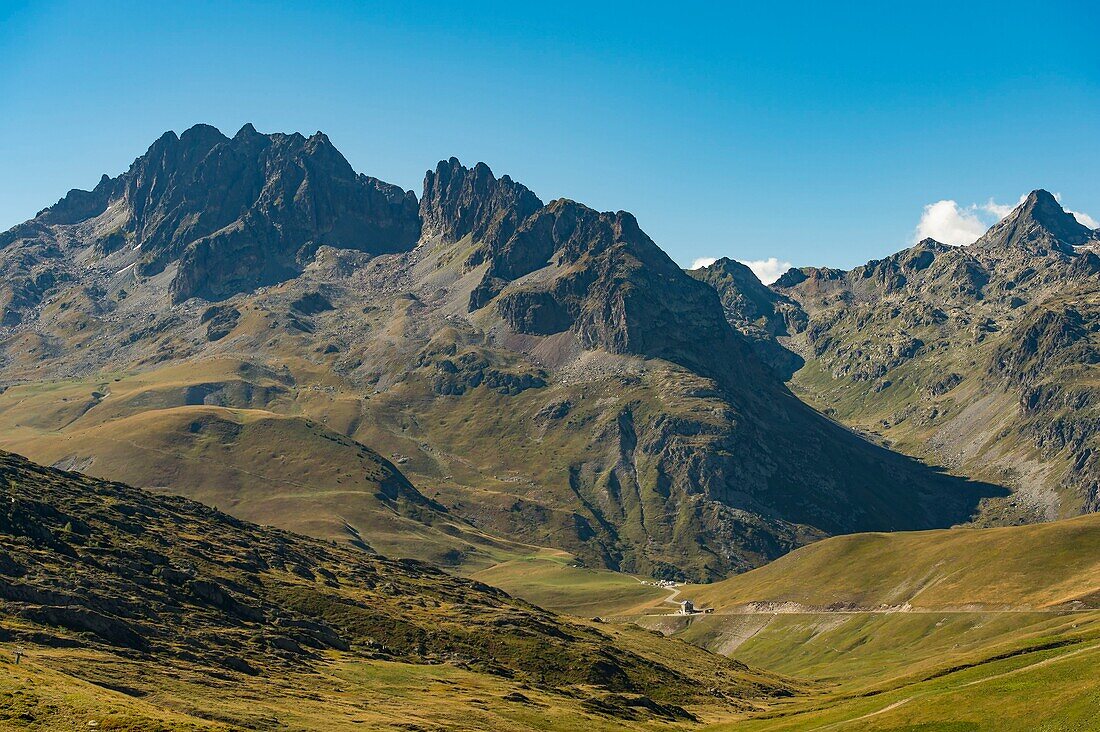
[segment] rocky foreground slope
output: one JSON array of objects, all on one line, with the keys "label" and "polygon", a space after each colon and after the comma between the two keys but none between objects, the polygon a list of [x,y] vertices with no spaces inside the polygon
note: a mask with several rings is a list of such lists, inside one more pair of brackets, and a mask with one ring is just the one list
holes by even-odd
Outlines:
[{"label": "rocky foreground slope", "polygon": [[[101,698],[80,713],[106,712],[111,690],[155,701],[179,679],[197,678],[189,699],[164,704],[198,722],[219,696],[243,699],[266,683],[313,675],[289,696],[307,705],[331,692],[329,724],[334,724],[370,683],[392,683],[393,675],[441,665],[483,677],[514,692],[512,700],[497,703],[519,709],[535,703],[516,689],[527,688],[529,695],[558,694],[560,706],[594,718],[690,720],[693,716],[683,705],[738,710],[750,699],[790,693],[780,678],[755,673],[723,657],[633,631],[567,620],[476,582],[457,578],[419,562],[391,560],[362,551],[243,522],[203,505],[39,466],[9,453],[0,453],[0,651],[6,667],[17,648],[34,668],[56,668],[101,687]],[[266,702],[221,721],[268,729],[282,725],[258,715]],[[325,677],[353,664],[367,686],[358,690],[351,678],[333,691]],[[28,721],[48,725],[62,721],[48,706],[30,705]],[[22,700],[7,693],[10,676],[0,688],[0,720]],[[416,689],[420,705],[430,706],[436,690]],[[50,688],[28,688],[23,693],[50,695]]]},{"label": "rocky foreground slope", "polygon": [[[1035,191],[972,246],[953,247],[928,239],[889,257],[849,271],[808,268],[790,270],[772,286],[770,299],[760,299],[760,313],[735,306],[755,289],[726,286],[727,314],[734,323],[762,323],[772,337],[769,348],[787,347],[808,361],[791,382],[796,392],[845,421],[905,451],[969,475],[1017,488],[1012,498],[987,502],[982,520],[995,523],[1049,519],[1100,509],[1100,259],[1096,252],[1100,235],[1079,223],[1047,191]],[[718,264],[697,276],[715,281]]]},{"label": "rocky foreground slope", "polygon": [[[247,126],[231,139],[201,125],[177,137],[169,132],[118,178],[106,178],[93,192],[76,192],[0,238],[4,321],[0,356],[0,440],[32,457],[151,487],[200,496],[247,518],[333,536],[350,534],[399,553],[402,534],[414,553],[424,545],[417,533],[361,524],[346,485],[356,477],[363,444],[385,456],[449,516],[487,535],[566,549],[592,564],[662,576],[711,579],[754,566],[828,533],[940,527],[968,519],[980,499],[1003,490],[943,476],[843,429],[794,398],[746,337],[728,325],[716,290],[684,273],[625,212],[602,213],[565,199],[545,204],[519,182],[450,159],[427,174],[422,198],[355,173],[323,135],[260,135]],[[241,438],[240,426],[260,416],[323,426],[286,430],[348,457],[319,491],[315,479],[281,482],[275,464],[308,465],[316,449],[284,443],[269,447]],[[433,530],[428,558],[457,565],[493,551],[467,534],[449,543]],[[211,485],[211,469],[233,477]],[[305,527],[304,515],[326,517]]]}]

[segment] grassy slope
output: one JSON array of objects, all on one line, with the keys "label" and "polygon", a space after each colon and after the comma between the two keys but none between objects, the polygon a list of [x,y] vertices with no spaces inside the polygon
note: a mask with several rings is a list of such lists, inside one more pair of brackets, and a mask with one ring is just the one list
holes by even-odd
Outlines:
[{"label": "grassy slope", "polygon": [[[184,668],[165,669],[155,680],[149,678],[151,665],[94,653],[32,649],[19,666],[12,664],[12,647],[0,643],[0,728],[87,731],[91,721],[98,722],[97,729],[178,732],[195,730],[282,729],[326,731],[376,729],[425,729],[518,731],[534,729],[557,730],[669,730],[693,728],[698,725],[647,718],[626,720],[593,712],[577,698],[494,675],[477,673],[447,664],[425,666],[381,661],[364,662],[333,658],[320,671],[250,678],[219,678]],[[737,706],[694,709],[704,723],[743,716]],[[692,663],[688,656],[676,659]]]},{"label": "grassy slope", "polygon": [[[1087,516],[1054,523],[994,529],[856,535],[829,539],[801,549],[769,565],[715,585],[684,588],[685,596],[719,608],[715,614],[684,617],[651,615],[637,619],[639,623],[761,668],[813,679],[824,685],[817,698],[793,700],[789,709],[769,712],[737,729],[912,729],[945,730],[1097,728],[1100,679],[1093,671],[1100,654],[1100,610],[1095,609],[1100,585],[1100,516]],[[1036,705],[1035,699],[1050,696],[1052,704]],[[895,611],[908,600],[911,611]]]},{"label": "grassy slope", "polygon": [[[341,406],[320,387],[292,390],[264,373],[248,373],[248,382],[241,380],[242,362],[228,359],[131,375],[15,386],[0,395],[0,445],[46,464],[63,464],[102,478],[184,495],[221,508],[250,521],[280,526],[320,538],[343,540],[359,538],[383,553],[480,568],[532,551],[529,547],[491,538],[462,521],[412,506],[402,496],[393,502],[380,501],[377,494],[402,482],[395,467],[379,454],[327,427],[328,413],[315,422],[309,409],[322,393],[330,410]],[[195,385],[214,385],[235,408],[192,403]]]},{"label": "grassy slope", "polygon": [[764,567],[712,585],[692,587],[684,592],[704,605],[726,608],[753,602],[792,602],[819,608],[837,605],[871,608],[881,605],[911,605],[914,609],[977,608],[1044,608],[1078,601],[1094,607],[1100,603],[1100,515],[1089,515],[1052,523],[988,529],[958,529],[888,534],[872,533],[831,538],[800,549]]},{"label": "grassy slope", "polygon": [[605,570],[578,567],[573,564],[570,555],[548,550],[534,555],[508,561],[471,575],[475,579],[503,588],[510,593],[547,609],[583,616],[624,615],[642,611],[668,596],[668,592],[655,586],[642,584],[632,576]]},{"label": "grassy slope", "polygon": [[1100,728],[1100,678],[1095,671],[1100,655],[1100,613],[1076,617],[1063,628],[1026,640],[1014,639],[1003,645],[998,654],[989,650],[947,667],[902,681],[892,680],[858,692],[837,692],[807,704],[796,704],[779,715],[764,714],[754,720],[714,725],[714,730],[920,730],[924,732],[1070,730],[1091,730]]},{"label": "grassy slope", "polygon": [[[27,723],[45,729],[81,727],[94,720],[107,729],[190,729],[216,722],[253,728],[342,729],[417,724],[461,729],[592,728],[655,728],[681,714],[670,705],[682,705],[706,721],[770,706],[776,695],[802,691],[806,687],[736,664],[691,645],[631,627],[573,621],[543,611],[479,583],[458,579],[418,563],[390,561],[352,549],[244,523],[197,504],[41,468],[0,452],[0,575],[0,665],[12,672],[0,675],[0,722]],[[9,662],[18,647],[27,653],[18,669]]]},{"label": "grassy slope", "polygon": [[[290,359],[293,387],[282,373],[232,358],[220,358],[143,372],[19,385],[0,393],[0,445],[46,464],[57,464],[154,490],[180,493],[258,523],[282,526],[308,535],[344,541],[357,536],[388,556],[410,556],[447,564],[530,601],[561,611],[587,616],[629,612],[667,594],[612,571],[576,569],[569,553],[499,540],[463,521],[402,515],[375,498],[386,460],[342,435],[346,431],[390,457],[409,460],[399,466],[425,494],[448,502],[480,506],[473,515],[494,534],[524,535],[535,521],[526,512],[535,511],[564,535],[572,531],[573,511],[547,492],[531,490],[568,471],[569,457],[580,451],[578,430],[551,430],[529,441],[524,428],[549,397],[534,390],[509,398],[493,393],[444,405],[406,385],[365,399],[349,392],[338,376],[312,365]],[[198,385],[216,385],[233,407],[188,404],[188,391]],[[601,410],[571,392],[566,395],[581,404],[573,419],[591,424]],[[506,438],[514,449],[485,451],[495,430]],[[419,403],[438,407],[412,416]],[[518,492],[527,492],[522,510],[516,510]],[[520,414],[509,423],[503,415]]]}]

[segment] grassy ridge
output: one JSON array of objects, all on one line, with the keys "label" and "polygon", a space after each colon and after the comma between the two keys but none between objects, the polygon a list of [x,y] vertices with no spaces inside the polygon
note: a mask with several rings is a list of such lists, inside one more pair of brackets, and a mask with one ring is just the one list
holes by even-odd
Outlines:
[{"label": "grassy ridge", "polygon": [[[736,725],[737,730],[973,730],[1094,729],[1100,726],[1100,679],[1093,670],[1100,655],[1100,516],[1092,515],[1045,524],[989,529],[966,529],[890,534],[863,534],[828,539],[798,550],[762,568],[713,585],[684,587],[685,596],[718,609],[714,614],[687,617],[652,614],[638,618],[638,623],[752,665],[821,682],[820,692]],[[713,729],[734,729],[724,722]]]},{"label": "grassy ridge", "polygon": [[276,525],[319,538],[357,541],[390,556],[409,556],[445,564],[482,568],[530,551],[528,547],[494,539],[442,510],[422,496],[390,461],[364,445],[328,427],[329,414],[311,415],[312,402],[324,394],[326,406],[337,409],[344,404],[319,388],[292,391],[271,372],[230,358],[184,368],[172,367],[146,373],[91,380],[48,382],[11,387],[0,395],[0,445],[45,464],[53,464],[151,489],[183,494],[257,523]]},{"label": "grassy ridge", "polygon": [[1100,613],[1094,612],[1039,633],[1012,637],[998,647],[958,659],[937,669],[910,675],[907,679],[878,680],[874,687],[854,692],[840,689],[808,703],[796,703],[793,709],[733,724],[720,723],[710,730],[916,730],[932,732],[980,731],[1087,730],[1100,729],[1100,677],[1094,672],[1100,657]]},{"label": "grassy ridge", "polygon": [[860,608],[908,605],[915,609],[973,608],[1000,609],[1035,609],[1066,605],[1097,607],[1100,603],[1100,515],[1089,515],[1057,522],[1015,527],[861,534],[831,538],[800,549],[768,565],[718,583],[687,588],[684,595],[721,610],[751,603],[796,603],[810,607],[850,606]]}]

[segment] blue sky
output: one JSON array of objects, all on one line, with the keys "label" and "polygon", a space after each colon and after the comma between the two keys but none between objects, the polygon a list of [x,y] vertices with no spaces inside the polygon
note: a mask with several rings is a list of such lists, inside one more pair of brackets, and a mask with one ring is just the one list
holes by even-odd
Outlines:
[{"label": "blue sky", "polygon": [[205,121],[230,134],[250,120],[262,131],[325,131],[358,170],[419,191],[424,170],[452,154],[469,164],[481,160],[527,184],[546,200],[565,195],[603,210],[629,209],[656,241],[684,266],[707,255],[848,267],[908,245],[927,205],[954,200],[932,211],[949,231],[997,219],[988,201],[1004,206],[1036,186],[1059,192],[1066,207],[1100,218],[1100,11],[1097,3],[918,3],[907,9],[886,9],[887,3],[724,4],[568,3],[234,3],[0,2],[0,230],[24,220],[74,187],[91,188],[101,173],[118,174],[162,132]]}]

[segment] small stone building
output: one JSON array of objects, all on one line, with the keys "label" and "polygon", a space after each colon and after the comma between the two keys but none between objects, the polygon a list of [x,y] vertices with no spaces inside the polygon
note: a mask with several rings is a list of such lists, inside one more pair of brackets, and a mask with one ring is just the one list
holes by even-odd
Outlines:
[{"label": "small stone building", "polygon": [[689,599],[685,599],[679,603],[680,607],[679,613],[683,615],[688,615],[692,614],[696,612],[693,602]]}]

